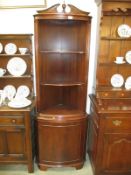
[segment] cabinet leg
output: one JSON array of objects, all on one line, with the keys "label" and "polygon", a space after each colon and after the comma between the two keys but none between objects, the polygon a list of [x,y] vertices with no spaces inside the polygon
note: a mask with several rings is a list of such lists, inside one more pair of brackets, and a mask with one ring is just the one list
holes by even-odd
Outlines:
[{"label": "cabinet leg", "polygon": [[40,165],[38,165],[39,169],[45,171],[49,168],[48,166]]},{"label": "cabinet leg", "polygon": [[83,166],[83,164],[81,164],[76,166],[75,165],[76,170],[78,170],[82,168]]},{"label": "cabinet leg", "polygon": [[28,163],[28,171],[29,173],[33,173],[34,171],[34,164],[32,163]]}]

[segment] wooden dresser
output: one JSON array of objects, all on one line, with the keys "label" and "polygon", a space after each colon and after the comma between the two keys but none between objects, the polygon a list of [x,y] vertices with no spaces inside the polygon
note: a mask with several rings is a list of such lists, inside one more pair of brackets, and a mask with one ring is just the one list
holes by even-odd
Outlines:
[{"label": "wooden dresser", "polygon": [[34,123],[33,119],[34,111],[33,113],[34,104],[32,104],[32,106],[24,108],[25,109],[12,109],[8,107],[1,107],[0,110],[0,164],[27,164],[28,168],[28,172],[31,173],[34,171],[33,152],[33,139],[34,141],[33,131]]},{"label": "wooden dresser", "polygon": [[89,44],[90,36],[90,24],[91,18],[89,17],[87,12],[84,12],[71,5],[63,4],[57,4],[47,9],[39,12],[35,16],[35,42],[36,58],[37,104],[36,132],[37,134],[36,138],[37,150],[37,162],[40,169],[45,170],[50,167],[72,166],[80,169],[83,165],[85,160],[86,148],[87,117],[86,110],[86,95],[88,71]]},{"label": "wooden dresser", "polygon": [[[92,166],[93,167],[94,175],[131,175],[131,89],[129,85],[127,89],[127,78],[129,81],[131,74],[131,54],[130,56],[127,54],[131,53],[131,35],[128,36],[128,32],[124,25],[131,28],[131,0],[102,0],[101,4],[102,6],[102,18],[101,16],[99,51],[97,68],[96,85],[96,93],[90,95],[91,103],[91,112],[89,122],[88,151]],[[116,57],[123,57],[123,62],[117,62]]]},{"label": "wooden dresser", "polygon": [[[32,55],[32,34],[0,34],[0,68],[5,69],[6,73],[2,76],[0,76],[0,92],[6,91],[6,98],[0,104],[0,164],[27,164],[28,168],[28,172],[34,172],[33,163],[33,137],[34,107],[35,105],[33,97],[33,86]],[[30,92],[27,97],[31,100],[32,104],[28,106],[24,107],[20,106],[16,103],[16,107],[10,106],[9,108],[9,104],[13,98],[10,99],[9,97],[15,97],[16,93],[19,87],[28,87]],[[22,66],[19,62],[13,62],[13,64],[9,64],[14,60],[19,60],[24,62],[25,71]],[[25,53],[21,54],[19,48],[26,48],[29,50]],[[16,92],[12,91],[12,87]],[[21,94],[25,91],[22,90]],[[2,98],[0,97],[0,103]]]}]

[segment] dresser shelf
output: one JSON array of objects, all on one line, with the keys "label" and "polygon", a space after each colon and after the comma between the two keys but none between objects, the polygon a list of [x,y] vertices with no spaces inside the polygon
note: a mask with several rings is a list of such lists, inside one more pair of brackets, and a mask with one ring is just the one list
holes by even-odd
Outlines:
[{"label": "dresser shelf", "polygon": [[17,79],[21,78],[19,79],[24,78],[32,78],[32,75],[27,75],[17,76],[7,75],[3,75],[5,76],[1,76],[0,79],[10,79],[19,78]]},{"label": "dresser shelf", "polygon": [[0,54],[0,57],[18,57],[16,56],[21,57],[28,57],[26,56],[30,57],[33,55],[31,54],[12,54],[14,55],[10,54],[12,55],[8,54]]},{"label": "dresser shelf", "polygon": [[101,37],[101,40],[107,40],[112,41],[112,40],[116,41],[114,40],[118,41],[116,40],[121,41],[131,41],[131,37],[127,38],[122,37],[124,38],[116,37],[105,37],[107,36],[103,37],[105,36]]}]

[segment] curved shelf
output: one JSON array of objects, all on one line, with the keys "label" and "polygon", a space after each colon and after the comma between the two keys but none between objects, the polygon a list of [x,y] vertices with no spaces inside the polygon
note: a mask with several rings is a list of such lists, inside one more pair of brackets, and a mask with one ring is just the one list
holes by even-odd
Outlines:
[{"label": "curved shelf", "polygon": [[40,85],[49,86],[80,86],[84,84],[83,82],[50,82],[48,83],[40,83]]},{"label": "curved shelf", "polygon": [[53,53],[51,54],[55,53],[66,54],[87,54],[87,52],[81,51],[72,51],[74,50],[70,51],[65,51],[67,50],[63,51],[65,50],[61,51],[63,50],[57,50],[55,51],[51,50],[53,51],[49,50],[51,51],[45,50],[46,51],[43,50],[39,52],[44,53]]},{"label": "curved shelf", "polygon": [[[70,106],[62,105],[64,104],[60,104],[56,106],[54,106],[52,107],[40,112],[40,118],[44,117],[45,119],[47,116],[47,120],[48,118],[49,120],[48,116],[52,116],[50,117],[55,116],[60,117],[67,116],[65,117],[76,116],[81,116],[82,118],[82,115],[85,115],[85,112],[83,111]],[[51,118],[49,119],[54,119],[55,118]]]}]

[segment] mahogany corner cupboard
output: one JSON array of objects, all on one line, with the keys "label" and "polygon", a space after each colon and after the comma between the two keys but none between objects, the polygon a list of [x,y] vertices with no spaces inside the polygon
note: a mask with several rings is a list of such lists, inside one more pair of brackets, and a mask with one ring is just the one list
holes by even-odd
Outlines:
[{"label": "mahogany corner cupboard", "polygon": [[[40,169],[45,170],[49,167],[73,166],[79,169],[83,166],[85,158],[86,139],[87,125],[86,102],[87,87],[88,67],[90,32],[90,26],[91,18],[88,13],[80,10],[72,5],[62,4],[63,5],[57,4],[47,9],[40,11],[34,16],[35,20],[35,40],[36,62],[36,71],[37,93],[37,111],[36,126],[37,162]],[[61,7],[62,11],[57,13]]]},{"label": "mahogany corner cupboard", "polygon": [[[88,151],[92,166],[93,167],[94,175],[131,175],[131,83],[129,80],[131,77],[131,32],[130,34],[131,26],[131,0],[102,0],[102,14],[100,30],[100,46],[98,58],[97,77],[96,94],[90,95],[91,103],[91,110],[89,124]],[[118,61],[119,57],[120,58],[124,59],[120,62]],[[125,27],[128,28],[130,29],[125,29]],[[121,77],[120,79],[117,77]]]}]

